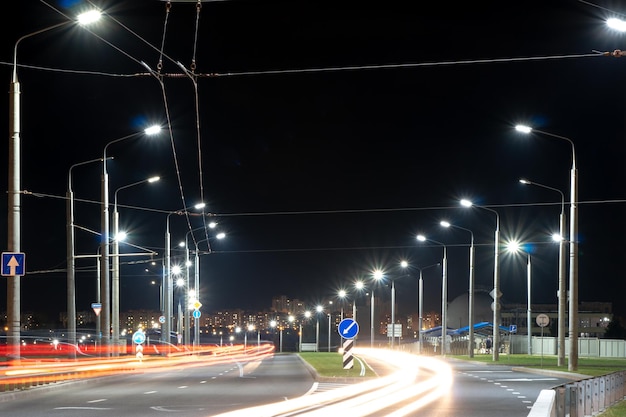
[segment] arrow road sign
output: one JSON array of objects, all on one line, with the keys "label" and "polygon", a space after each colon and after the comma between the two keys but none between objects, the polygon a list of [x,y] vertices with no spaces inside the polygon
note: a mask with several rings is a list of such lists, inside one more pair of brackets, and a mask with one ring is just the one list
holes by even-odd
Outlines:
[{"label": "arrow road sign", "polygon": [[6,252],[2,252],[2,276],[21,276],[25,275],[25,253]]},{"label": "arrow road sign", "polygon": [[348,339],[353,339],[358,334],[359,328],[358,323],[354,320],[350,318],[346,318],[340,322],[338,327],[338,331],[341,337]]}]

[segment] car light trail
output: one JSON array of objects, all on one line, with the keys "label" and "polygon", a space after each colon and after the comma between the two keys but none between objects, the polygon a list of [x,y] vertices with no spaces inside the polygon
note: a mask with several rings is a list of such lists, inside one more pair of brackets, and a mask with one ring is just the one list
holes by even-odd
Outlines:
[{"label": "car light trail", "polygon": [[[336,415],[348,412],[351,417],[368,416],[395,405],[408,403],[392,413],[394,417],[404,416],[447,394],[452,383],[452,371],[446,363],[431,357],[423,357],[400,352],[378,349],[355,349],[355,353],[382,361],[398,368],[398,371],[388,376],[321,393],[316,393],[278,403],[264,405],[220,414],[213,417],[246,417],[252,415],[263,417],[297,415],[310,417]],[[416,381],[418,376],[427,377],[421,373],[432,375],[421,382]]]}]

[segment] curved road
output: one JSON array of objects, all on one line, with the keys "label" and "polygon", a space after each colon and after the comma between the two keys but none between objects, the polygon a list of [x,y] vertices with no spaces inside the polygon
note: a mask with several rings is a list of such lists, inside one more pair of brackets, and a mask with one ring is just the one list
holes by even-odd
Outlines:
[{"label": "curved road", "polygon": [[[451,360],[445,361],[451,366],[449,390],[439,379],[438,368],[400,369],[402,362],[393,364],[393,370],[387,363],[395,352],[383,351],[377,359],[375,353],[365,351],[360,355],[382,376],[359,385],[348,380],[317,380],[300,358],[294,354],[281,354],[247,362],[184,365],[161,369],[146,369],[142,372],[36,388],[24,392],[0,394],[0,415],[15,417],[82,417],[105,416],[143,417],[163,415],[191,417],[203,417],[221,415],[263,416],[294,415],[318,415],[329,417],[336,415],[363,415],[380,416],[397,415],[485,417],[493,416],[526,417],[540,390],[564,383],[565,379],[517,371],[502,365],[489,365]],[[301,401],[297,411],[282,411],[286,404]],[[356,387],[378,383],[368,388],[357,393]],[[379,402],[397,398],[398,401],[379,406]],[[275,404],[279,407],[267,406],[240,411],[264,404]],[[406,378],[387,379],[401,372]],[[431,358],[421,358],[422,361],[437,361]]]}]

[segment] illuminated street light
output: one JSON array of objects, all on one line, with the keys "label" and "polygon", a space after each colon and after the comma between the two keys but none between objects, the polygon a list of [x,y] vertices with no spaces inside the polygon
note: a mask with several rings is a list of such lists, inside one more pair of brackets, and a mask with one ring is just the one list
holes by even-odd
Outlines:
[{"label": "illuminated street light", "polygon": [[320,332],[319,323],[319,314],[324,311],[323,310],[323,306],[317,304],[316,309],[316,352],[319,352],[319,330]]},{"label": "illuminated street light", "polygon": [[531,339],[532,335],[531,329],[532,329],[531,290],[532,275],[531,260],[531,256],[529,251],[524,249],[520,243],[516,241],[511,241],[506,246],[508,252],[512,253],[525,252],[527,256],[527,353],[532,356],[532,343]]},{"label": "illuminated street light", "polygon": [[112,325],[112,343],[115,348],[116,353],[119,340],[120,332],[119,328],[120,300],[120,281],[119,242],[125,238],[125,231],[123,237],[119,229],[118,191],[146,183],[153,183],[161,180],[157,175],[149,178],[120,187],[114,192],[113,228],[114,232],[113,241],[113,258],[112,262],[113,266],[112,271],[112,315],[111,319]]},{"label": "illuminated street light", "polygon": [[[374,286],[372,286],[371,297],[371,302],[370,300],[371,308],[371,332],[370,339],[371,348],[375,347],[374,346],[375,324],[375,303]],[[373,278],[376,282],[380,281],[383,277],[382,271],[377,270],[372,273]]]},{"label": "illuminated street light", "polygon": [[558,340],[557,347],[558,352],[557,366],[565,366],[565,314],[567,302],[566,273],[566,246],[565,234],[566,222],[564,204],[564,194],[561,190],[525,179],[520,179],[519,182],[528,185],[533,185],[558,192],[561,197],[561,210],[559,220],[559,229],[558,238],[554,240],[559,243],[559,269],[558,292],[558,327],[557,336]]},{"label": "illuminated street light", "polygon": [[[74,198],[72,186],[72,172],[75,167],[88,164],[95,162],[102,162],[101,158],[91,160],[75,164],[70,167],[68,171],[68,187],[66,196],[67,218],[66,226],[67,242],[67,310],[68,342],[72,345],[76,345],[76,296],[75,273],[75,244],[74,221]],[[69,355],[73,360],[76,356],[76,349],[69,349]]]},{"label": "illuminated street light", "polygon": [[431,242],[436,244],[442,246],[443,250],[442,269],[442,323],[441,328],[442,342],[442,346],[441,355],[444,356],[446,355],[447,341],[447,246],[440,242],[427,238],[423,235],[417,235],[417,240],[421,242]]},{"label": "illuminated street light", "polygon": [[475,278],[475,272],[474,268],[475,262],[475,256],[474,235],[472,231],[457,225],[454,225],[447,221],[441,221],[440,224],[443,227],[448,228],[452,227],[458,229],[463,230],[470,233],[471,239],[469,255],[469,287],[468,310],[468,323],[469,321],[468,330],[469,334],[468,347],[468,354],[470,358],[474,357],[474,306],[475,302],[474,298]]},{"label": "illuminated street light", "polygon": [[184,215],[188,214],[188,210],[192,208],[199,210],[205,208],[205,203],[199,203],[190,207],[186,207],[181,210],[169,212],[166,218],[165,243],[165,252],[166,250],[165,261],[163,267],[163,278],[164,296],[163,305],[164,309],[163,313],[165,320],[162,327],[161,334],[161,341],[169,343],[170,341],[171,329],[171,322],[173,311],[173,280],[172,282],[173,267],[171,263],[171,246],[170,223],[170,216],[174,214],[179,215]]},{"label": "illuminated street light", "polygon": [[[352,317],[355,322],[357,321],[357,311],[356,298],[356,294],[353,301],[352,312]],[[364,289],[365,284],[361,281],[359,280],[354,283],[355,288],[358,292],[362,292]]]},{"label": "illuminated street light", "polygon": [[[302,351],[302,347],[303,331],[302,320],[300,321],[299,336],[299,347],[298,351],[300,352]],[[304,312],[304,316],[306,320],[310,319],[311,315],[311,312],[307,310],[307,311]]]},{"label": "illuminated street light", "polygon": [[626,21],[616,18],[608,18],[606,22],[608,27],[609,27],[620,32],[626,32]]},{"label": "illuminated street light", "polygon": [[[8,153],[8,163],[9,167],[7,196],[8,200],[7,237],[7,252],[18,253],[21,249],[21,141],[20,137],[21,127],[21,94],[18,76],[17,49],[21,41],[34,36],[72,23],[77,23],[84,26],[93,22],[100,17],[100,11],[91,10],[78,16],[76,21],[69,20],[23,35],[15,42],[13,55],[12,76],[9,92],[9,129],[10,135]],[[20,276],[7,276],[7,328],[6,332],[8,349],[7,354],[16,358],[20,357],[21,308],[20,303]]]},{"label": "illuminated street light", "polygon": [[[193,290],[197,293],[196,300],[189,300],[188,294],[185,297],[184,305],[188,306],[186,308],[184,317],[185,323],[184,342],[186,347],[190,345],[190,334],[191,325],[189,312],[196,309],[193,305],[194,301],[199,301],[199,251],[198,244],[209,240],[209,238],[198,241],[194,240],[195,251],[194,252],[194,262],[191,262],[190,258],[189,241],[189,236],[195,232],[201,230],[205,230],[204,226],[186,232],[185,239],[179,243],[180,248],[185,248],[186,282],[187,287],[191,288],[189,267],[194,264],[194,281]],[[194,317],[194,335],[193,346],[199,346],[199,318]],[[215,238],[219,240],[224,239],[226,234],[222,232],[216,235]],[[217,224],[212,222],[214,228]]]},{"label": "illuminated street light", "polygon": [[578,367],[578,212],[577,208],[578,190],[578,174],[576,166],[575,146],[571,139],[545,131],[537,130],[525,125],[518,125],[514,127],[518,132],[529,134],[533,132],[553,138],[566,141],[571,145],[572,159],[572,163],[570,173],[570,227],[569,240],[570,244],[569,295],[569,352],[568,371],[576,371]]},{"label": "illuminated street light", "polygon": [[499,248],[500,220],[498,212],[490,208],[484,206],[474,205],[470,200],[463,199],[459,203],[465,207],[477,207],[492,212],[496,217],[496,225],[494,237],[494,287],[491,294],[494,300],[493,305],[493,344],[492,361],[499,361],[499,349],[500,337],[499,333],[500,313],[500,307],[499,298],[501,297],[499,271]]},{"label": "illuminated street light", "polygon": [[144,135],[151,136],[157,134],[160,130],[160,126],[151,126],[142,131],[127,135],[111,141],[106,144],[103,151],[103,164],[101,195],[102,202],[101,223],[102,236],[101,245],[101,283],[102,309],[100,317],[101,321],[101,329],[103,332],[103,341],[108,346],[110,341],[111,325],[111,308],[110,304],[111,296],[109,292],[109,273],[110,269],[109,260],[109,241],[110,237],[109,226],[109,185],[107,169],[107,153],[108,147],[115,143]]},{"label": "illuminated street light", "polygon": [[440,265],[440,262],[435,264],[430,265],[423,267],[415,267],[419,270],[418,289],[418,312],[419,310],[418,319],[418,332],[419,350],[420,355],[423,350],[423,296],[423,273],[426,269]]}]

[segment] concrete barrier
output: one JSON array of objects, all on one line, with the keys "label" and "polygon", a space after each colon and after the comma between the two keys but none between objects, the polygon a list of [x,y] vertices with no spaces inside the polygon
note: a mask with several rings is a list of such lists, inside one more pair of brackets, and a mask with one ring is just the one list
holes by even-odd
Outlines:
[{"label": "concrete barrier", "polygon": [[537,399],[533,405],[529,414],[528,413],[528,417],[556,417],[556,404],[555,400],[556,396],[556,392],[551,389],[543,389],[540,393]]}]

